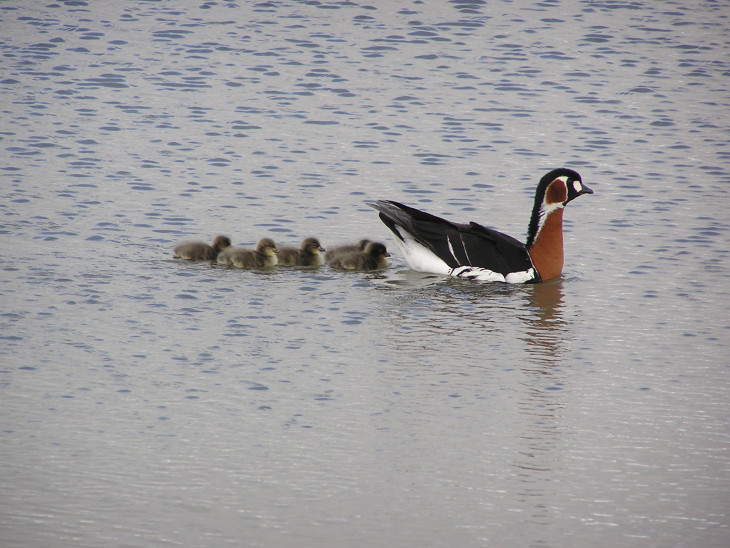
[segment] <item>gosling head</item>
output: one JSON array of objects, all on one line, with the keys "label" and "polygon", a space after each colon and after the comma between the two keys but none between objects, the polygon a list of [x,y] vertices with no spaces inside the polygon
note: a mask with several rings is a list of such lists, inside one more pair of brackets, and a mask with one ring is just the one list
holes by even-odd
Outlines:
[{"label": "gosling head", "polygon": [[376,258],[385,257],[389,257],[390,255],[387,250],[385,245],[381,243],[377,242],[368,242],[365,247],[364,252],[369,255]]},{"label": "gosling head", "polygon": [[232,246],[231,241],[229,237],[222,235],[217,235],[212,242],[212,246],[215,251],[219,253],[226,248]]},{"label": "gosling head", "polygon": [[257,242],[256,250],[257,252],[269,257],[274,256],[278,253],[278,250],[275,243],[272,239],[268,238],[263,238]]},{"label": "gosling head", "polygon": [[326,251],[319,242],[316,238],[311,237],[305,239],[302,243],[300,249],[305,253],[311,255],[318,255],[322,252]]}]

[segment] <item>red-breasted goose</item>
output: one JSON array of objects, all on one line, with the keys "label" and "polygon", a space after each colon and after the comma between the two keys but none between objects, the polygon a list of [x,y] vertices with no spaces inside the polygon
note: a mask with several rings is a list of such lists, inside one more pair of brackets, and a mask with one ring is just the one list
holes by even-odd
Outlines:
[{"label": "red-breasted goose", "polygon": [[380,218],[395,236],[395,241],[412,269],[484,281],[498,281],[512,283],[534,283],[558,277],[562,271],[564,257],[562,227],[563,209],[570,201],[584,194],[593,194],[592,190],[584,185],[578,173],[565,167],[548,172],[541,180],[537,187],[532,215],[529,223],[527,240],[524,244],[515,238],[473,222],[460,225],[393,201],[379,201],[369,204],[380,212]]}]

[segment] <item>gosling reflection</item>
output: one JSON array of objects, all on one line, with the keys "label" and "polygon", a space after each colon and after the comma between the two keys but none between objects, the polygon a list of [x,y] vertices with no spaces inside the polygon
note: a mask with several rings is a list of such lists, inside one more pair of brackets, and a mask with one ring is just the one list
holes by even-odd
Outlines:
[{"label": "gosling reflection", "polygon": [[525,521],[542,525],[554,522],[548,502],[555,493],[555,471],[564,466],[564,409],[569,405],[572,391],[563,389],[568,383],[569,376],[561,364],[570,351],[571,339],[570,317],[566,312],[564,282],[561,278],[536,285],[475,284],[422,276],[403,279],[382,315],[394,324],[388,335],[388,342],[397,358],[389,365],[404,383],[419,375],[424,386],[432,387],[429,397],[443,397],[443,386],[461,396],[459,403],[463,408],[474,404],[480,413],[473,420],[488,416],[483,428],[488,435],[503,435],[506,427],[512,454],[506,458],[519,482],[516,495],[529,503]]}]

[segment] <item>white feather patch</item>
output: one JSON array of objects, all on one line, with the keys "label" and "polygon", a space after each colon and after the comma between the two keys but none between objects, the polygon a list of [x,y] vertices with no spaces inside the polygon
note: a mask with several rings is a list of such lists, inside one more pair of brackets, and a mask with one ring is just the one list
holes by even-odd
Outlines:
[{"label": "white feather patch", "polygon": [[449,251],[454,259],[455,260],[457,260],[456,256],[454,252],[452,244],[450,239],[447,234],[447,242],[449,250]]},{"label": "white feather patch", "polygon": [[451,270],[450,275],[461,278],[490,282],[506,282],[505,277],[500,273],[492,271],[488,269],[478,267],[466,266],[459,266]]},{"label": "white feather patch", "polygon": [[525,283],[534,279],[535,279],[535,269],[531,267],[529,270],[509,273],[505,278],[506,283]]},{"label": "white feather patch", "polygon": [[561,209],[566,206],[561,202],[550,204],[543,202],[540,209],[539,214],[538,228],[534,237],[533,241],[537,241],[538,237],[549,215],[555,211]]},{"label": "white feather patch", "polygon": [[500,273],[484,268],[468,266],[459,266],[451,270],[450,275],[461,278],[487,282],[525,283],[535,278],[534,267],[524,271],[510,273],[504,276]]},{"label": "white feather patch", "polygon": [[404,242],[397,238],[395,239],[395,243],[403,254],[407,262],[412,269],[423,272],[428,272],[442,274],[449,274],[451,268],[442,260],[431,251],[413,239],[411,235],[398,225],[399,232],[404,238]]}]

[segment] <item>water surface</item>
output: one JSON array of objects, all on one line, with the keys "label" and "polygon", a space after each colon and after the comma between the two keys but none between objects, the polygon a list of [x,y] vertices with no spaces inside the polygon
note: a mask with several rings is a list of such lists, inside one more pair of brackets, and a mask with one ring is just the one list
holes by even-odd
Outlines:
[{"label": "water surface", "polygon": [[[728,12],[721,3],[655,2],[482,3],[230,2],[9,2],[1,4],[0,241],[0,395],[0,540],[3,546],[637,546],[726,546],[729,541],[728,240],[729,128]],[[523,238],[535,187],[542,173],[562,165],[577,169],[594,192],[566,209],[566,265],[562,279],[532,287],[469,283],[410,271],[366,199],[395,199],[455,220],[473,220]],[[326,268],[244,272],[172,260],[172,247],[184,238],[211,240],[219,232],[246,246],[267,235],[286,245],[315,234],[326,247],[370,236],[392,247],[391,268],[380,273],[344,273]]]}]

